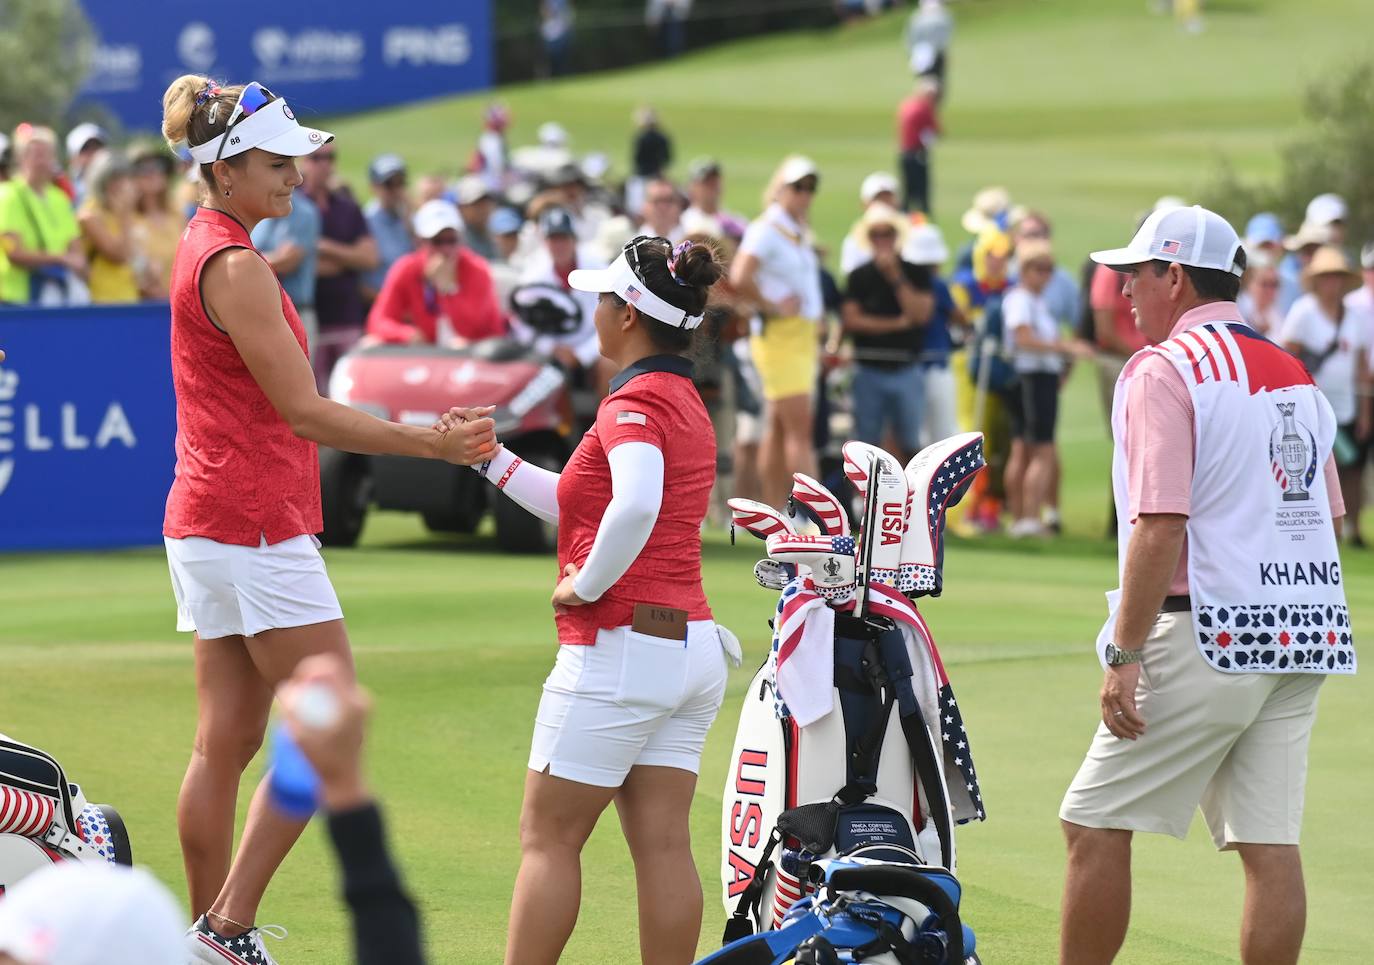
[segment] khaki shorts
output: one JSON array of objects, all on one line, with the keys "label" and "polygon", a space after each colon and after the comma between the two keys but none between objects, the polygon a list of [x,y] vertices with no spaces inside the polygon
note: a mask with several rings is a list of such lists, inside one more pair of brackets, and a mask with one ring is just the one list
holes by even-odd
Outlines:
[{"label": "khaki shorts", "polygon": [[1301,829],[1308,750],[1322,676],[1305,674],[1226,674],[1212,668],[1201,656],[1194,640],[1190,613],[1160,613],[1147,640],[1136,698],[1147,732],[1136,741],[1118,740],[1100,723],[1086,758],[1066,794],[1059,814],[1063,820],[1087,827],[1165,833],[1183,839],[1199,805],[1217,848],[1227,849],[1239,843],[1297,845]]}]

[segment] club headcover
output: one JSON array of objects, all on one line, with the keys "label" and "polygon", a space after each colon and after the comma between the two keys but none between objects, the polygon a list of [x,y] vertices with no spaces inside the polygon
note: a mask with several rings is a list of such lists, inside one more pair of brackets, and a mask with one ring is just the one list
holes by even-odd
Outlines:
[{"label": "club headcover", "polygon": [[823,533],[831,535],[850,536],[850,524],[848,515],[839,499],[823,485],[808,475],[795,473],[792,499],[809,509],[819,522]]},{"label": "club headcover", "polygon": [[895,464],[895,458],[877,446],[858,441],[850,441],[845,443],[842,450],[845,476],[855,488],[861,498],[867,496],[868,482],[874,457],[882,457]]},{"label": "club headcover", "polygon": [[766,540],[770,559],[778,563],[795,565],[799,572],[807,572],[818,595],[832,602],[849,598],[854,593],[856,576],[855,565],[855,540],[848,536],[820,536],[777,534]]},{"label": "club headcover", "polygon": [[771,559],[762,559],[755,564],[754,574],[760,586],[766,589],[781,592],[795,576],[795,568]]},{"label": "club headcover", "polygon": [[726,502],[732,512],[733,523],[743,528],[763,540],[774,534],[795,532],[794,525],[784,514],[770,506],[757,501],[733,497]]},{"label": "club headcover", "polygon": [[906,466],[905,475],[912,499],[912,516],[901,548],[899,589],[909,597],[938,596],[942,591],[943,538],[947,508],[957,504],[967,491],[977,473],[985,464],[982,432],[970,432],[956,435],[922,449]]},{"label": "club headcover", "polygon": [[865,498],[857,549],[858,610],[861,616],[867,603],[867,586],[874,582],[896,587],[900,562],[900,547],[907,511],[907,488],[904,475],[897,460],[879,447],[851,440],[842,447],[846,477]]}]

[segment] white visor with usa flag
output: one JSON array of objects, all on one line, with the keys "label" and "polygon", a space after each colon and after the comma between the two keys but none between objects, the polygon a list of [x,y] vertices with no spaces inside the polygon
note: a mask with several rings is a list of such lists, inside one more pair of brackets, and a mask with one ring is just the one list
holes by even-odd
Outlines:
[{"label": "white visor with usa flag", "polygon": [[1166,207],[1154,212],[1144,221],[1127,247],[1094,252],[1090,256],[1092,260],[1118,271],[1125,271],[1137,265],[1152,261],[1173,262],[1195,268],[1224,271],[1239,276],[1243,274],[1243,265],[1238,263],[1237,255],[1242,246],[1240,238],[1233,227],[1220,215],[1199,206],[1183,207]]},{"label": "white visor with usa flag", "polygon": [[673,327],[689,330],[701,326],[705,314],[693,315],[670,304],[650,291],[644,281],[635,274],[623,251],[606,269],[576,269],[570,273],[568,283],[572,289],[597,294],[612,292],[644,314]]}]

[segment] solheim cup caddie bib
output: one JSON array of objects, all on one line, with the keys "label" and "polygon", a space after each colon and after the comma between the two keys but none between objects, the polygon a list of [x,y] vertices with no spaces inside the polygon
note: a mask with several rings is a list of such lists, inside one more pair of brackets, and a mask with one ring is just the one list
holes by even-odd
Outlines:
[{"label": "solheim cup caddie bib", "polygon": [[[1189,587],[1196,643],[1202,655],[1215,670],[1232,673],[1354,674],[1356,661],[1324,471],[1337,432],[1333,411],[1298,360],[1239,321],[1207,321],[1142,352],[1153,352],[1172,362],[1191,395],[1194,409],[1195,449],[1190,515],[1187,522]],[[1115,446],[1113,480],[1120,528],[1119,559],[1123,574],[1132,530],[1125,451],[1125,384],[1134,366],[1128,364],[1116,387],[1112,419]],[[1099,641],[1099,653],[1113,635],[1119,590],[1108,595],[1111,613]]]}]

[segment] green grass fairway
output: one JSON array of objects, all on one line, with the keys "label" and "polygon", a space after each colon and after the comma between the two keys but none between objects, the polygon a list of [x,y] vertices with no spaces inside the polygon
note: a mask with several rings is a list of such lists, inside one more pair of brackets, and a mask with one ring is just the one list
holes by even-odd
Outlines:
[{"label": "green grass fairway", "polygon": [[[1216,0],[1205,35],[1183,38],[1141,0],[982,0],[958,5],[946,139],[937,152],[935,179],[940,219],[950,230],[976,188],[995,182],[1055,216],[1066,263],[1075,265],[1090,245],[1125,243],[1135,212],[1163,193],[1193,194],[1222,151],[1247,172],[1272,172],[1275,146],[1297,123],[1301,81],[1364,48],[1365,0]],[[424,916],[432,963],[499,962],[517,856],[517,819],[534,710],[556,651],[548,600],[555,574],[551,560],[502,557],[483,539],[430,538],[413,517],[375,516],[359,549],[326,554],[376,712],[368,744],[371,777],[386,806],[392,841]],[[966,916],[990,965],[1041,965],[1054,960],[1063,859],[1056,809],[1096,724],[1099,671],[1089,649],[1105,611],[1103,592],[1115,583],[1115,548],[1102,540],[1108,450],[1092,371],[1079,367],[1063,407],[1064,506],[1071,534],[1050,547],[993,540],[949,546],[946,595],[922,608],[939,640],[965,712],[991,820],[960,831]],[[95,800],[114,803],[127,818],[138,859],[184,895],[173,807],[194,728],[191,644],[177,635],[164,555],[153,549],[116,553],[0,557],[0,730],[52,750]],[[567,124],[579,150],[609,149],[623,165],[634,106],[655,103],[675,137],[679,160],[710,151],[726,159],[732,206],[754,214],[759,187],[785,151],[812,152],[825,171],[816,224],[833,251],[855,213],[861,176],[893,163],[892,110],[907,86],[896,17],[849,29],[751,41],[659,66],[501,92],[514,108],[517,144],[548,118]],[[1327,683],[1313,745],[1304,846],[1310,909],[1306,960],[1331,965],[1367,963],[1374,836],[1370,773],[1374,773],[1374,685],[1368,675]],[[1122,961],[1136,965],[1196,965],[1234,961],[1243,880],[1235,856],[1215,854],[1199,824],[1186,842],[1146,837],[1137,846],[1134,928]],[[701,952],[714,948],[723,919],[718,882],[721,791],[741,690],[766,651],[772,598],[754,585],[750,569],[761,550],[709,536],[705,582],[718,619],[738,631],[748,651],[707,747],[694,821],[697,861],[708,894]],[[349,939],[324,834],[310,829],[269,891],[260,920],[285,923],[292,937],[274,948],[287,965],[346,963]],[[371,154],[399,149],[418,171],[459,168],[469,153],[484,98],[474,97],[337,120],[346,171],[358,177]],[[610,815],[588,845],[582,914],[565,962],[600,965],[637,961],[634,886],[627,852]],[[1358,634],[1374,629],[1374,553],[1346,553],[1344,574]]]}]

